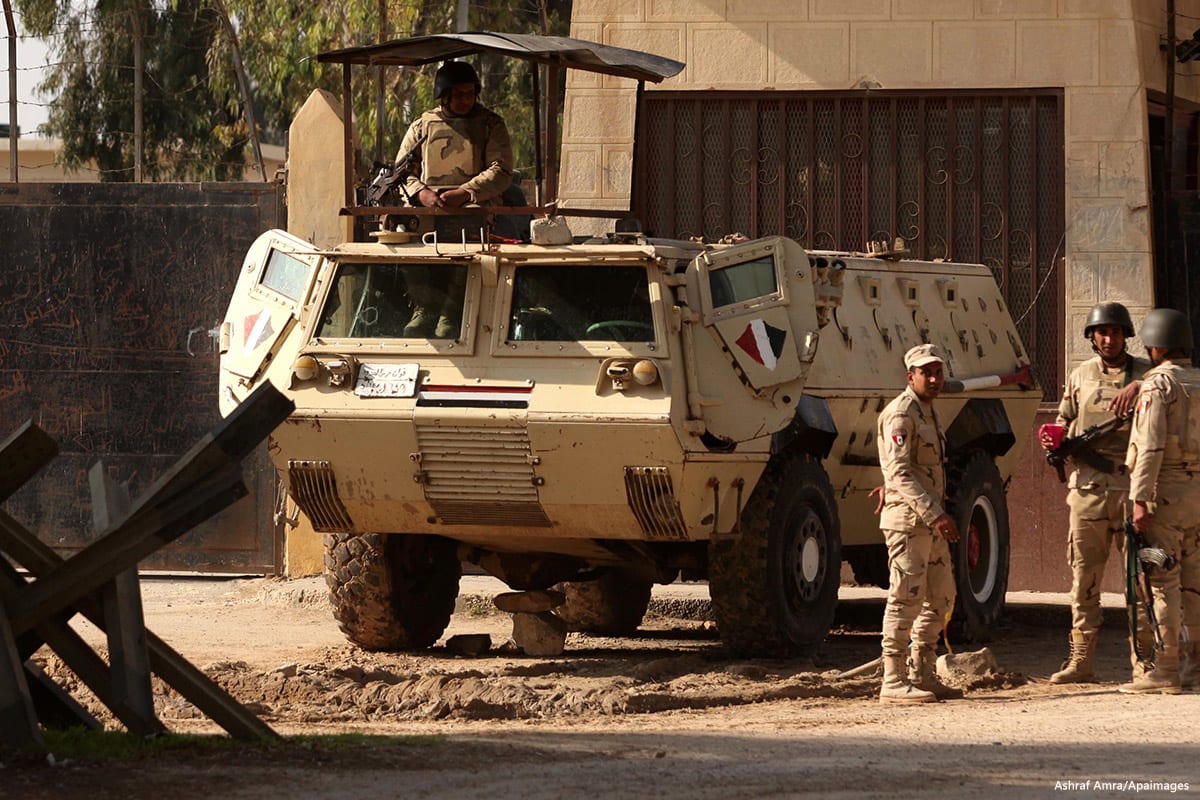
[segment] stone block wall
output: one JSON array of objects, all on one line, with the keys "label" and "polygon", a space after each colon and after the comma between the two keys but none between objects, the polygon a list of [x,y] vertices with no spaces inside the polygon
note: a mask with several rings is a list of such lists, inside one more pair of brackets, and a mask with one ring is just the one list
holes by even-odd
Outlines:
[{"label": "stone block wall", "polygon": [[[1137,320],[1154,305],[1152,255],[1147,92],[1164,90],[1167,58],[1159,42],[1166,29],[1165,13],[1157,4],[1128,0],[575,0],[571,35],[666,56],[688,64],[680,75],[646,89],[723,90],[969,89],[1063,87],[1065,96],[1065,239],[1059,252],[1065,257],[1066,329],[1075,332],[1095,301],[1111,299],[1127,303]],[[560,196],[566,205],[599,208],[627,208],[634,132],[634,82],[577,72],[569,75],[564,120]],[[1200,100],[1200,65],[1177,65],[1177,93],[1182,99]],[[1178,38],[1187,38],[1200,20],[1200,0],[1178,0]],[[1071,365],[1092,354],[1081,335],[1064,342],[1066,362]]]}]

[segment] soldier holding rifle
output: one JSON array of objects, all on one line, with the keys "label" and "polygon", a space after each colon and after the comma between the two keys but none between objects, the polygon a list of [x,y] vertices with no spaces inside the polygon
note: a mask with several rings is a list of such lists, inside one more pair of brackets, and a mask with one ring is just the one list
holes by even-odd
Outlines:
[{"label": "soldier holding rifle", "polygon": [[[1125,507],[1129,484],[1122,466],[1129,439],[1128,426],[1113,427],[1073,454],[1073,468],[1068,479],[1069,534],[1068,539],[1068,559],[1072,572],[1072,623],[1069,656],[1061,668],[1050,677],[1051,683],[1078,683],[1095,681],[1094,655],[1102,617],[1100,587],[1109,553],[1114,542],[1123,556]],[[1125,305],[1107,301],[1091,308],[1083,330],[1096,355],[1076,368],[1068,378],[1060,404],[1057,421],[1069,437],[1077,437],[1090,428],[1110,422],[1114,415],[1124,417],[1129,413],[1136,389],[1128,388],[1143,376],[1150,364],[1127,353],[1126,340],[1134,335],[1132,320]],[[1148,660],[1154,646],[1148,620],[1137,626],[1139,642],[1133,643],[1131,658],[1135,676],[1145,669],[1137,653]],[[1044,429],[1040,441],[1048,451],[1058,445]]]},{"label": "soldier holding rifle", "polygon": [[[1120,692],[1178,694],[1182,685],[1180,667],[1182,622],[1198,620],[1195,607],[1200,598],[1200,525],[1197,521],[1200,500],[1200,372],[1191,367],[1189,357],[1193,342],[1190,320],[1175,309],[1155,309],[1144,320],[1140,336],[1155,366],[1145,374],[1138,397],[1126,459],[1130,477],[1129,499],[1132,507],[1132,527],[1144,537],[1148,547],[1160,551],[1157,563],[1146,567],[1162,639],[1153,670],[1120,687]],[[1193,624],[1186,629],[1189,666],[1193,671],[1200,652],[1200,626]],[[1185,603],[1180,584],[1189,596]]]}]

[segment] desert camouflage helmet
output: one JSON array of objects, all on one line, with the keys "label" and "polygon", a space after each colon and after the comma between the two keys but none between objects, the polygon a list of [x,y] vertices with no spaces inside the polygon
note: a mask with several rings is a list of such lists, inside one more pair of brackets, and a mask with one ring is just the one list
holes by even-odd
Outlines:
[{"label": "desert camouflage helmet", "polygon": [[1177,349],[1190,352],[1193,346],[1193,339],[1191,323],[1187,316],[1178,310],[1161,307],[1150,312],[1143,321],[1140,334],[1143,345],[1147,347],[1157,347],[1173,350]]},{"label": "desert camouflage helmet", "polygon": [[443,100],[447,92],[454,86],[469,83],[475,84],[477,95],[481,90],[481,84],[475,69],[469,64],[462,61],[447,61],[440,66],[435,75],[434,94],[439,100]]},{"label": "desert camouflage helmet", "polygon": [[1084,337],[1090,341],[1094,328],[1104,325],[1120,325],[1127,337],[1134,337],[1134,328],[1130,314],[1127,308],[1119,302],[1102,302],[1093,306],[1089,313],[1084,329]]}]

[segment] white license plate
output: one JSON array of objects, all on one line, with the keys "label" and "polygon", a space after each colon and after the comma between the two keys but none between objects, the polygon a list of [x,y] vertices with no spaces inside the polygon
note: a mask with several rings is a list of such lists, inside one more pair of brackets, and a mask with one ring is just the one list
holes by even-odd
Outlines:
[{"label": "white license plate", "polygon": [[418,374],[418,363],[394,364],[372,364],[362,363],[359,368],[357,381],[355,387],[355,394],[362,397],[415,397]]}]

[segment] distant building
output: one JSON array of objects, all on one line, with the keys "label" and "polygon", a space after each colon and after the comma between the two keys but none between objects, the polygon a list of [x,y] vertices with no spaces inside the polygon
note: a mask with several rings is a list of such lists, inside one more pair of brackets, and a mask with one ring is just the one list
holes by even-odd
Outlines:
[{"label": "distant building", "polygon": [[[26,136],[20,138],[17,145],[18,159],[17,178],[20,183],[70,182],[74,183],[99,182],[99,173],[93,164],[72,172],[67,172],[58,161],[61,144],[60,140]],[[277,145],[261,145],[265,173],[268,180],[272,180],[278,170],[282,169],[286,161],[285,147]],[[0,141],[0,183],[12,182],[10,151],[11,140],[7,133],[8,125],[3,125],[3,137]],[[248,181],[261,181],[257,165],[247,164],[244,179]]]}]

